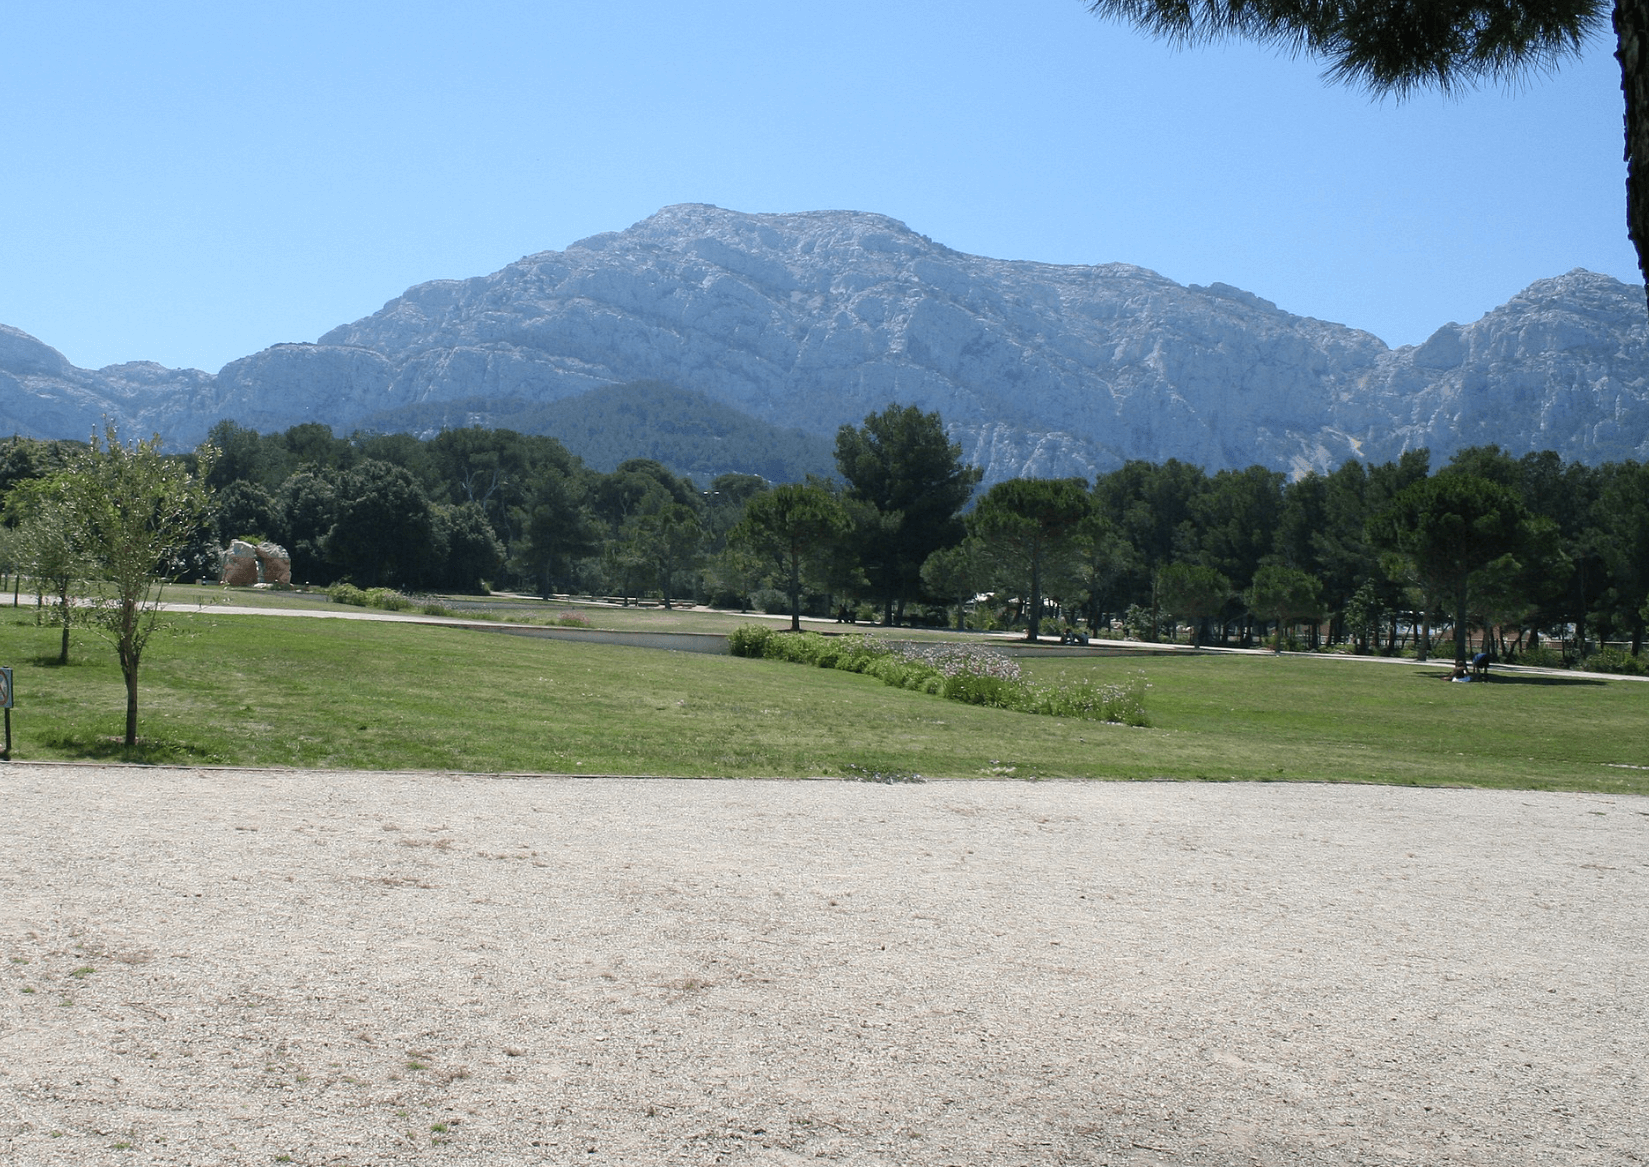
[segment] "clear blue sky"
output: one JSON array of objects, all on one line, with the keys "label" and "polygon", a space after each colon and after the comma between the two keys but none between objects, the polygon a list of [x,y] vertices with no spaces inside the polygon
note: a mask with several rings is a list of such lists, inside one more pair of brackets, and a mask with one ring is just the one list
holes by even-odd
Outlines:
[{"label": "clear blue sky", "polygon": [[34,334],[87,368],[137,358],[208,369],[280,341],[311,340],[427,279],[478,275],[599,231],[621,229],[672,202],[705,202],[749,212],[851,209],[882,212],[955,249],[994,257],[1068,263],[1133,262],[1184,283],[1229,282],[1304,314],[1365,328],[1392,344],[1417,343],[1444,321],[1472,321],[1537,279],[1580,267],[1637,280],[1624,225],[1620,89],[1608,43],[1553,77],[1450,99],[1425,94],[1400,105],[1322,83],[1319,65],[1244,46],[1175,50],[1088,15],[1078,0],[748,0],[501,3],[143,4],[17,0],[0,17],[0,321]]}]

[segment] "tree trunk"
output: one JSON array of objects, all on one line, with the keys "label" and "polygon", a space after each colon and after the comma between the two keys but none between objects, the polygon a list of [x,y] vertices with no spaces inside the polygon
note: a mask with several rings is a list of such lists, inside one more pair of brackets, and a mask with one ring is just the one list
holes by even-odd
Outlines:
[{"label": "tree trunk", "polygon": [[1637,251],[1640,271],[1649,283],[1649,0],[1616,0],[1612,17],[1617,39],[1616,57],[1621,69],[1624,113],[1627,209],[1628,231]]},{"label": "tree trunk", "polygon": [[138,710],[138,660],[123,653],[121,662],[126,687],[127,703],[124,745],[129,748],[135,746],[137,738]]},{"label": "tree trunk", "polygon": [[1026,612],[1027,628],[1026,640],[1035,642],[1038,638],[1042,603],[1041,590],[1041,569],[1040,556],[1033,554],[1030,594]]},{"label": "tree trunk", "polygon": [[1455,599],[1455,626],[1454,630],[1455,652],[1455,664],[1463,664],[1469,659],[1468,628],[1467,622],[1468,584],[1463,580],[1457,587]]},{"label": "tree trunk", "polygon": [[69,660],[71,614],[70,602],[69,585],[66,579],[60,592],[62,631],[59,665],[67,665]]},{"label": "tree trunk", "polygon": [[800,574],[799,551],[792,550],[791,558],[789,584],[791,617],[791,631],[800,632],[799,618]]}]

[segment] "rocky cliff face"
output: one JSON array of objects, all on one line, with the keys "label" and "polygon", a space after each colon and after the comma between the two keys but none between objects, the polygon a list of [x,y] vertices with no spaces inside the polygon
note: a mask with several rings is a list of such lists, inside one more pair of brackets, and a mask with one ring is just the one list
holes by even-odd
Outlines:
[{"label": "rocky cliff face", "polygon": [[0,426],[43,436],[78,436],[103,412],[186,445],[222,416],[265,430],[316,419],[345,430],[374,414],[422,403],[482,397],[543,404],[610,383],[657,379],[703,393],[774,424],[827,433],[895,400],[940,412],[989,481],[1017,474],[1091,474],[1132,458],[1179,458],[1215,469],[1260,463],[1294,472],[1329,469],[1351,455],[1382,459],[1422,444],[1443,455],[1462,445],[1494,441],[1515,451],[1548,448],[1588,461],[1649,456],[1649,341],[1641,290],[1581,270],[1538,283],[1471,326],[1446,325],[1423,345],[1392,350],[1368,333],[1283,312],[1267,301],[1229,286],[1187,287],[1124,263],[1079,268],[960,255],[883,216],[848,211],[755,216],[690,204],[667,208],[635,226],[525,258],[487,277],[420,284],[369,317],[334,329],[313,345],[280,345],[228,365],[217,375],[131,364],[89,373],[16,330],[0,330]]}]

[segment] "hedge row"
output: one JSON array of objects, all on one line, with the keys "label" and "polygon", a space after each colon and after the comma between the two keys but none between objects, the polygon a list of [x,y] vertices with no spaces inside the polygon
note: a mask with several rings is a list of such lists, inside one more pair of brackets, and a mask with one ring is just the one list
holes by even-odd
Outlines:
[{"label": "hedge row", "polygon": [[1107,721],[1137,726],[1148,725],[1144,708],[1144,680],[1136,677],[1116,686],[1083,680],[1045,685],[1025,679],[1016,661],[984,646],[941,644],[928,646],[889,643],[872,634],[850,637],[826,637],[814,632],[791,633],[762,625],[744,625],[728,636],[731,654],[850,671],[876,677],[889,686],[928,693],[964,703],[1036,714]]}]

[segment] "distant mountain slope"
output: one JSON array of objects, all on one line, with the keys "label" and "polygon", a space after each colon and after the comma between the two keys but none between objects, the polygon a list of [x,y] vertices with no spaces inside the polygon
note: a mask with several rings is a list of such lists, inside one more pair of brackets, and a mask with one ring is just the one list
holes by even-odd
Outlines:
[{"label": "distant mountain slope", "polygon": [[895,400],[940,412],[989,481],[1019,473],[1091,473],[1130,458],[1182,458],[1214,469],[1260,463],[1295,472],[1333,467],[1349,455],[1383,459],[1422,444],[1444,455],[1461,445],[1492,440],[1515,451],[1549,448],[1586,461],[1649,456],[1649,333],[1640,290],[1582,270],[1539,282],[1472,325],[1446,325],[1424,344],[1393,350],[1367,332],[1291,314],[1226,284],[1186,287],[1132,265],[1062,266],[961,255],[881,215],[844,211],[758,216],[691,204],[667,208],[630,228],[524,258],[489,276],[417,285],[370,316],[330,331],[315,345],[278,345],[209,374],[130,364],[92,372],[72,368],[52,349],[12,329],[0,335],[0,426],[42,436],[79,436],[104,412],[188,444],[222,416],[265,430],[316,419],[343,428],[481,399],[549,406],[608,384],[664,381],[776,426],[823,436]]},{"label": "distant mountain slope", "polygon": [[545,406],[519,397],[499,399],[471,398],[406,406],[365,419],[364,428],[432,434],[442,429],[478,425],[556,437],[595,470],[609,471],[628,458],[652,458],[678,473],[706,482],[722,473],[755,473],[773,481],[798,481],[810,474],[834,474],[832,439],[770,425],[700,394],[657,382],[638,382],[596,389]]}]

